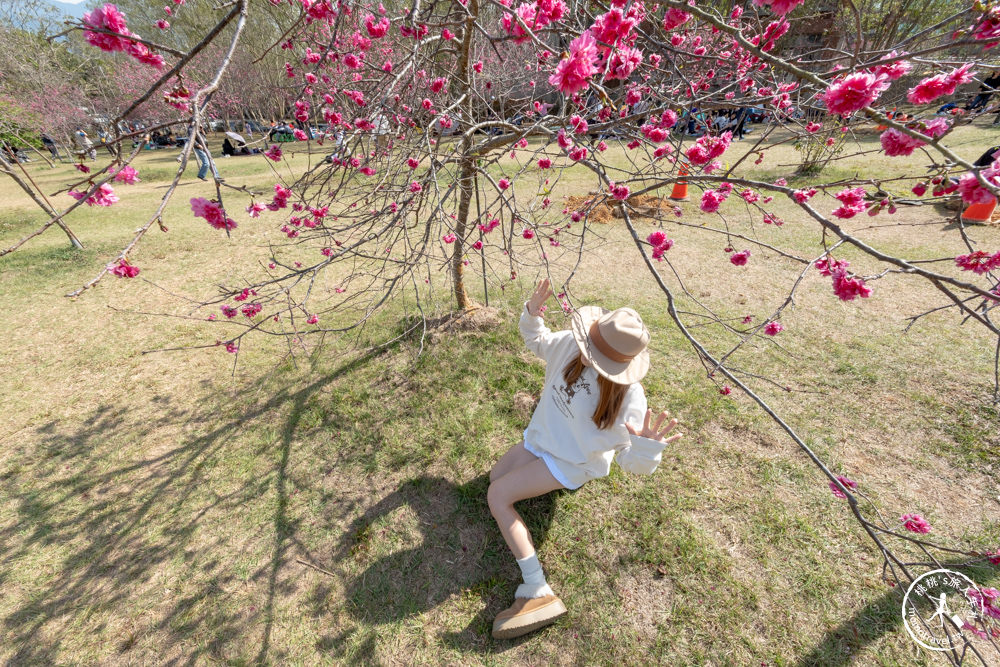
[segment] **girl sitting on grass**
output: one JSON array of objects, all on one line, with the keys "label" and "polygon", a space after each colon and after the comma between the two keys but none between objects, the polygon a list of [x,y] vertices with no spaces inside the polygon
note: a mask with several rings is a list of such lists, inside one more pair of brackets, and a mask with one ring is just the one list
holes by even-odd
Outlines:
[{"label": "girl sitting on grass", "polygon": [[650,335],[638,314],[628,307],[610,311],[594,306],[581,307],[573,316],[572,329],[553,333],[545,326],[541,316],[542,305],[552,294],[547,278],[540,282],[521,314],[519,328],[529,348],[548,364],[541,396],[522,441],[507,452],[491,470],[487,503],[521,570],[524,582],[517,589],[513,606],[497,615],[493,628],[494,638],[513,638],[549,624],[567,612],[565,607],[547,584],[527,527],[512,505],[516,502],[564,488],[577,489],[588,481],[608,475],[613,458],[626,471],[650,475],[659,464],[663,448],[683,435],[666,436],[678,423],[662,411],[653,422],[640,381],[649,368],[648,344]]}]

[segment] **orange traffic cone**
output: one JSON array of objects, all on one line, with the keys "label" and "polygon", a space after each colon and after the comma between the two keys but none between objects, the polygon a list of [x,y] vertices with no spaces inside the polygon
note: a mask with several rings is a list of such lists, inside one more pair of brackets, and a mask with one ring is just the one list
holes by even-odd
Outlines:
[{"label": "orange traffic cone", "polygon": [[[676,201],[689,201],[687,180],[678,180],[674,185],[672,192],[668,199]],[[682,178],[690,174],[683,162],[680,168],[679,176]]]},{"label": "orange traffic cone", "polygon": [[997,204],[996,198],[991,198],[990,202],[973,204],[966,208],[961,215],[961,221],[964,223],[989,223]]}]

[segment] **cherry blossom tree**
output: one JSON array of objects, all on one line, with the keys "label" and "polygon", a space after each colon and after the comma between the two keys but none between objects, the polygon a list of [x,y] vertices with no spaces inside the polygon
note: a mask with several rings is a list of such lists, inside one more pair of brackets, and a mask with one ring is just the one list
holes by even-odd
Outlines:
[{"label": "cherry blossom tree", "polygon": [[[556,264],[570,267],[558,299],[566,312],[573,310],[572,278],[594,235],[593,217],[610,207],[630,233],[634,249],[660,288],[667,312],[723,395],[739,389],[763,410],[811,460],[883,556],[882,576],[889,586],[910,584],[925,567],[941,567],[944,560],[1000,564],[1000,545],[969,545],[956,538],[938,538],[917,509],[900,507],[898,520],[881,509],[858,483],[830,468],[761,394],[771,381],[742,368],[752,344],[796,335],[781,321],[808,273],[828,279],[831,299],[859,306],[883,280],[914,278],[933,284],[942,299],[922,313],[950,311],[996,338],[994,399],[1000,399],[1000,331],[992,317],[1000,296],[1000,248],[985,247],[956,212],[956,231],[968,253],[916,262],[842,223],[858,216],[889,219],[905,206],[926,202],[987,203],[997,196],[1000,162],[975,167],[956,153],[949,139],[960,117],[933,113],[944,99],[978,85],[1000,40],[1000,7],[962,4],[924,24],[871,33],[849,2],[844,37],[818,47],[792,44],[794,21],[813,20],[803,0],[754,0],[753,4],[664,0],[658,5],[616,0],[609,5],[548,0],[422,0],[394,6],[313,0],[261,3],[240,0],[224,4],[183,42],[167,45],[138,37],[114,5],[95,8],[78,27],[91,45],[151,69],[149,86],[116,113],[125,119],[142,105],[166,104],[165,123],[184,123],[193,138],[225,83],[255,11],[276,19],[280,34],[262,52],[283,54],[277,80],[263,76],[300,125],[296,137],[329,152],[327,160],[275,185],[263,196],[217,181],[214,199],[192,198],[191,211],[218,232],[239,236],[235,209],[277,226],[284,239],[197,311],[216,328],[209,341],[235,354],[258,335],[305,341],[361,325],[390,300],[403,296],[426,302],[432,272],[447,265],[456,309],[475,309],[466,279],[472,269],[500,288],[520,272]],[[764,260],[795,269],[765,318],[737,317],[699,302],[679,277],[670,251],[690,227],[716,235],[727,264],[737,267]],[[851,154],[851,134],[874,124],[881,127],[880,148],[889,157],[921,156],[920,163],[900,159],[900,176],[889,182],[862,176],[827,181],[814,169],[808,187],[754,178],[752,169],[784,142],[806,142],[822,161]],[[944,654],[953,664],[991,664],[1000,654],[999,608],[990,594],[977,597],[984,612],[975,623],[948,629],[965,639],[962,650]],[[130,181],[129,157],[120,151],[111,166],[81,181],[72,204],[48,212],[56,222],[81,205],[113,206],[116,181]],[[165,194],[130,242],[73,297],[111,276],[130,278],[140,271],[129,258],[175,193],[183,163]],[[779,201],[795,203],[798,224],[814,225],[822,239],[809,256],[782,240]],[[714,216],[715,223],[691,222],[664,195],[681,181],[696,191],[701,211]],[[557,204],[551,196],[570,175],[588,174],[588,196]],[[749,109],[762,108],[767,118],[753,140],[736,142]],[[875,273],[859,274],[842,255],[848,246],[882,268]],[[640,214],[657,222],[658,230],[642,235],[634,221]],[[284,149],[274,144],[259,159],[282,162]],[[174,0],[169,16],[189,10],[184,0]],[[917,5],[897,2],[902,16]],[[324,123],[319,139],[306,128]],[[706,326],[718,335],[698,337]]]}]

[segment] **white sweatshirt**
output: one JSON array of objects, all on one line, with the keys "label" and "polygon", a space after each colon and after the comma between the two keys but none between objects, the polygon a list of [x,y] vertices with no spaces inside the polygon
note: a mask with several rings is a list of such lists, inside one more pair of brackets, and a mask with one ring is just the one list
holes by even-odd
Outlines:
[{"label": "white sweatshirt", "polygon": [[613,458],[626,471],[643,474],[652,474],[660,462],[664,443],[651,439],[630,434],[625,426],[626,421],[638,429],[642,427],[647,407],[646,397],[640,382],[630,385],[614,425],[607,429],[599,430],[592,418],[599,399],[598,375],[592,367],[585,367],[578,381],[571,387],[565,387],[562,373],[570,361],[580,353],[571,331],[550,332],[540,316],[531,316],[525,307],[520,317],[519,328],[528,348],[546,362],[547,368],[541,397],[524,435],[526,446],[554,458],[554,462],[572,489],[592,479],[608,475]]}]

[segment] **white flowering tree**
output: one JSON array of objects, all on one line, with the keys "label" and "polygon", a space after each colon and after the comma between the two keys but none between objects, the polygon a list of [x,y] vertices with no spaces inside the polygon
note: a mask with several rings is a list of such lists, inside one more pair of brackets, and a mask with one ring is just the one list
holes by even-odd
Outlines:
[{"label": "white flowering tree", "polygon": [[[615,0],[609,5],[559,0],[425,0],[390,6],[311,0],[236,1],[223,4],[199,41],[181,52],[137,37],[113,4],[90,11],[80,27],[90,45],[126,55],[160,73],[153,85],[120,112],[123,118],[158,94],[193,139],[203,124],[206,105],[224,82],[252,11],[278,12],[283,22],[275,47],[289,55],[277,93],[290,96],[298,137],[330,150],[327,161],[275,186],[265,197],[217,181],[215,199],[192,198],[191,211],[221,233],[240,235],[233,211],[239,209],[277,226],[285,239],[215,299],[202,305],[204,317],[225,330],[223,346],[234,354],[256,335],[284,336],[301,341],[363,323],[384,304],[405,292],[418,300],[426,298],[425,277],[447,262],[456,309],[475,309],[465,278],[470,264],[499,287],[524,268],[580,258],[587,252],[593,216],[610,207],[629,231],[636,252],[656,281],[670,316],[723,395],[741,390],[775,421],[814,463],[883,556],[882,576],[889,585],[910,584],[920,571],[946,561],[1000,565],[1000,545],[976,545],[929,537],[930,527],[918,510],[888,518],[849,477],[830,469],[754,387],[770,381],[739,369],[752,341],[789,335],[781,320],[808,272],[829,279],[831,299],[862,303],[882,281],[906,275],[930,282],[941,298],[913,317],[949,309],[1000,340],[993,314],[999,299],[1000,248],[984,247],[959,215],[962,207],[996,201],[1000,162],[973,165],[955,153],[949,139],[965,115],[934,112],[958,90],[976,90],[1000,37],[1000,6],[962,4],[923,23],[913,21],[871,37],[855,5],[811,7],[800,0],[757,0],[753,3],[664,1],[657,5]],[[679,280],[669,251],[690,226],[716,235],[734,267],[767,260],[799,267],[766,318],[734,318],[698,302]],[[752,177],[775,146],[800,141],[826,161],[849,156],[853,131],[877,124],[884,155],[900,158],[897,184],[859,177],[827,181],[814,170],[806,187]],[[960,200],[954,231],[968,250],[960,256],[914,261],[841,223],[856,216],[892,217],[904,206]],[[1000,604],[989,590],[977,598],[982,614],[962,625],[949,621],[963,648],[942,654],[954,663],[994,664],[1000,655]],[[123,152],[112,167],[90,175],[72,193],[77,202],[49,212],[55,225],[80,205],[113,206],[116,183],[137,177]],[[128,259],[175,193],[183,164],[160,202],[127,245],[75,297],[111,274],[129,279],[140,272]],[[807,257],[770,232],[786,222],[775,204],[791,200],[799,212],[796,223],[814,225],[822,240]],[[692,189],[715,224],[691,223],[665,195],[681,183]],[[809,25],[826,12],[843,31],[821,45],[792,41],[794,24]],[[549,196],[570,173],[589,173],[591,195],[563,206]],[[197,88],[184,83],[185,67],[211,44],[218,44],[214,69]],[[882,268],[866,275],[856,274],[841,253],[849,246]],[[558,292],[564,310],[574,308],[570,279]],[[641,235],[634,221],[639,212],[660,228]],[[711,344],[695,335],[692,323],[717,329]],[[738,144],[752,115],[758,119],[757,137]],[[259,159],[282,162],[282,148],[275,143]],[[696,313],[679,311],[681,296],[697,303]],[[317,139],[308,127],[326,125]]]}]

